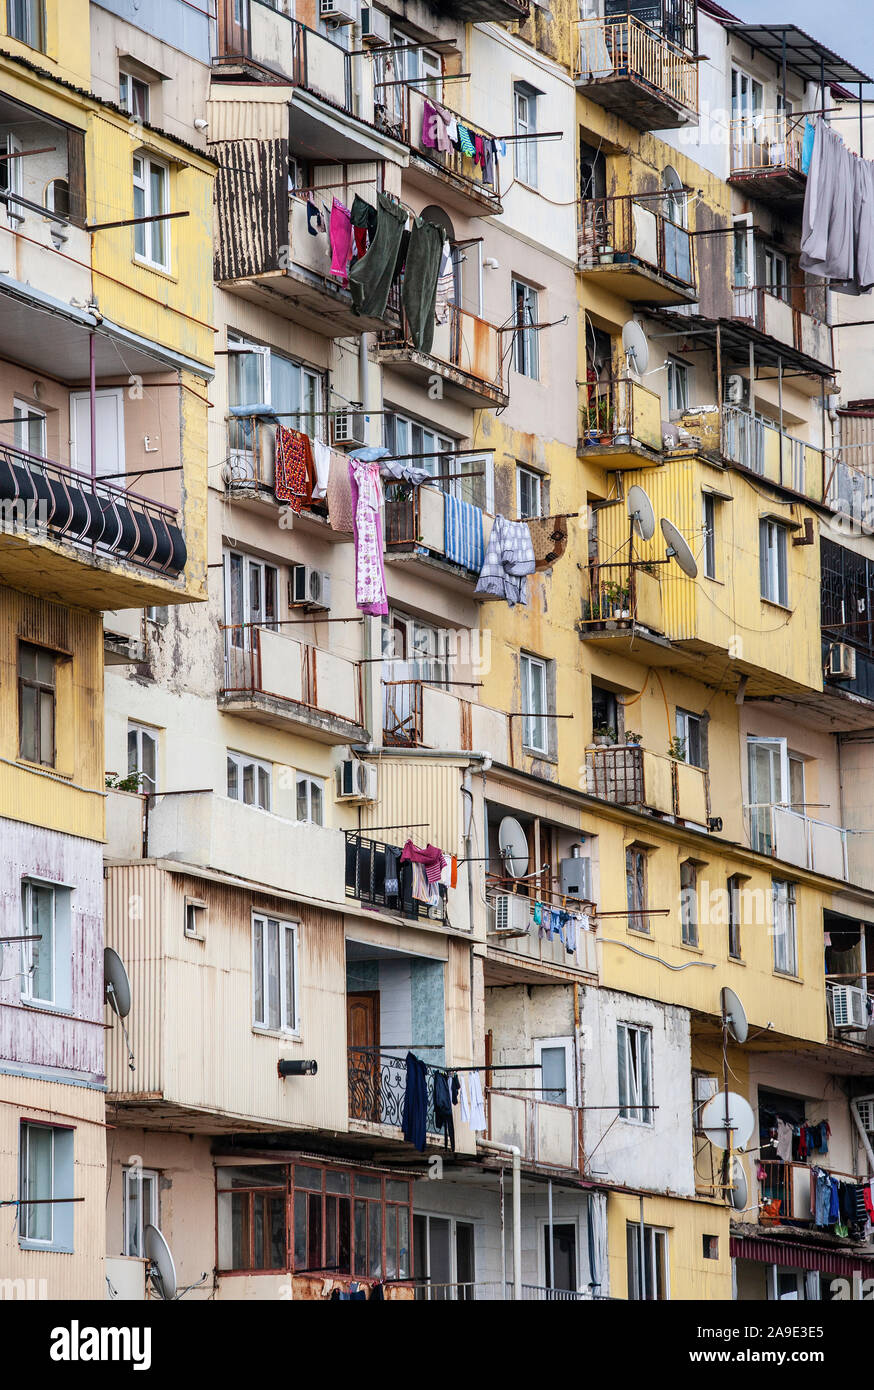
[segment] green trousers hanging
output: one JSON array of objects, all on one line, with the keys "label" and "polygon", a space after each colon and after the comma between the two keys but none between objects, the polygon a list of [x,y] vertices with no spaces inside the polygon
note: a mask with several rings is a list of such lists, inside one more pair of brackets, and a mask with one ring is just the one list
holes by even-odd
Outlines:
[{"label": "green trousers hanging", "polygon": [[412,341],[417,350],[429,353],[433,344],[437,282],[442,257],[444,233],[435,223],[417,217],[413,223],[404,271],[402,299]]}]

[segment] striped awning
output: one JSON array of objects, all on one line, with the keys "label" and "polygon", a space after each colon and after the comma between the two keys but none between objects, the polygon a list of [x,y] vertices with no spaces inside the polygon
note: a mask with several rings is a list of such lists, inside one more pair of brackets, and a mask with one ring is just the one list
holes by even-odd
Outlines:
[{"label": "striped awning", "polygon": [[817,1270],[824,1273],[848,1276],[861,1272],[872,1273],[872,1259],[867,1257],[851,1254],[839,1249],[780,1240],[754,1237],[732,1237],[730,1243],[731,1257],[804,1270]]}]

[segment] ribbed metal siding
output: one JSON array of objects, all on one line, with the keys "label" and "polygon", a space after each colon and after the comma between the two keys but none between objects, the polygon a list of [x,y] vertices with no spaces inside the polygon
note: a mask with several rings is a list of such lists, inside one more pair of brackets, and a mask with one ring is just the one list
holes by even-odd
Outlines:
[{"label": "ribbed metal siding", "polygon": [[162,1062],[162,1013],[165,1005],[164,932],[165,909],[163,876],[152,864],[135,864],[108,870],[106,881],[106,943],[119,953],[131,979],[132,1005],[126,1022],[137,1069],[130,1072],[122,1031],[110,1010],[105,1011],[106,1021],[114,1024],[106,1033],[107,1080],[109,1092],[136,1093],[160,1092],[163,1087]]},{"label": "ribbed metal siding", "polygon": [[215,252],[215,277],[220,283],[280,271],[282,247],[288,252],[289,233],[288,184],[288,139],[244,140],[218,143],[211,151],[221,164],[215,185],[217,234]]},{"label": "ribbed metal siding", "polygon": [[[270,101],[243,100],[234,95],[233,99],[214,98],[208,104],[210,144],[210,154],[214,153],[212,142],[219,143],[244,139],[255,140],[279,140],[288,137],[290,116],[288,97],[291,89],[287,89],[285,99]],[[235,84],[233,92],[239,91]]]},{"label": "ribbed metal siding", "polygon": [[362,808],[361,829],[365,834],[369,827],[401,827],[380,834],[380,838],[401,846],[408,837],[420,846],[430,842],[451,853],[460,853],[463,823],[461,813],[461,787],[464,768],[448,763],[404,762],[387,759],[379,763],[379,801],[373,805]]}]

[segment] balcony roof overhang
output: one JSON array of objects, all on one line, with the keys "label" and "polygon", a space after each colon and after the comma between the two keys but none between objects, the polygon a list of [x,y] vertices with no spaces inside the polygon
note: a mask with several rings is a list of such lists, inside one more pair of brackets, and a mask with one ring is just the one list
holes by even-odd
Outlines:
[{"label": "balcony roof overhang", "polygon": [[324,337],[338,338],[385,330],[387,324],[397,323],[397,316],[388,311],[383,319],[356,315],[353,309],[350,292],[342,286],[293,262],[287,271],[268,272],[263,275],[219,282],[221,288],[263,308],[268,308],[280,316],[285,317]]},{"label": "balcony roof overhang", "polygon": [[354,116],[344,108],[303,88],[293,88],[289,105],[290,131],[290,147],[293,152],[315,162],[378,162],[389,160],[403,168],[409,163],[409,151],[406,145],[382,133],[377,127]]},{"label": "balcony roof overhang", "polygon": [[720,331],[722,352],[736,358],[742,365],[749,362],[750,344],[754,347],[756,366],[769,366],[777,370],[781,365],[783,371],[817,376],[825,380],[835,377],[836,369],[811,357],[791,346],[782,343],[745,322],[729,318],[711,319],[698,315],[678,315],[659,308],[656,312],[660,321],[680,335],[692,335],[716,349],[717,327]]},{"label": "balcony roof overhang", "polygon": [[784,52],[787,68],[800,75],[809,83],[869,84],[874,80],[854,65],[838,55],[795,25],[746,23],[738,20],[722,21],[727,30],[782,67]]},{"label": "balcony roof overhang", "polygon": [[508,404],[509,395],[497,386],[441,359],[404,344],[377,344],[373,347],[378,360],[386,367],[425,383],[436,375],[443,379],[446,393],[472,408],[494,407],[503,408]]}]

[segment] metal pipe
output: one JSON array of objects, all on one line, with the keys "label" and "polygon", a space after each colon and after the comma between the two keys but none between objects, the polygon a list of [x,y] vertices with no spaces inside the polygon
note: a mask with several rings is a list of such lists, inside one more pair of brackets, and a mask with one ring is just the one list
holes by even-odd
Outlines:
[{"label": "metal pipe", "polygon": [[874,1173],[874,1151],[871,1146],[869,1139],[857,1110],[858,1100],[865,1099],[872,1099],[872,1097],[857,1097],[850,1101],[850,1111],[860,1137],[868,1159],[870,1171]]},{"label": "metal pipe", "polygon": [[521,1301],[521,1154],[519,1147],[490,1140],[477,1139],[477,1147],[490,1152],[512,1156],[513,1189],[512,1194],[513,1220],[513,1297],[515,1301]]}]

